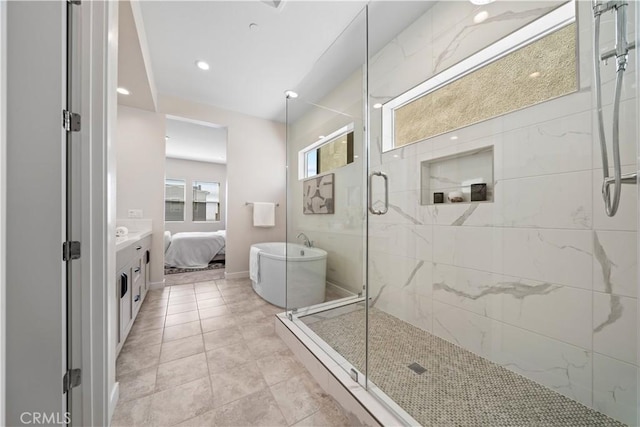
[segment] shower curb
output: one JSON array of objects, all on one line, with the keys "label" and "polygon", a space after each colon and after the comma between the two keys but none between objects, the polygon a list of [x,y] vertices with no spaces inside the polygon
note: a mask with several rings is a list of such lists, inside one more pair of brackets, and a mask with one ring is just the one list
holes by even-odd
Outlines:
[{"label": "shower curb", "polygon": [[377,399],[369,394],[361,385],[352,380],[350,376],[314,342],[307,336],[291,321],[282,313],[275,316],[275,330],[277,334],[285,343],[326,393],[336,400],[348,414],[350,419],[357,420],[359,424],[367,426],[396,426],[407,425],[399,419]]}]

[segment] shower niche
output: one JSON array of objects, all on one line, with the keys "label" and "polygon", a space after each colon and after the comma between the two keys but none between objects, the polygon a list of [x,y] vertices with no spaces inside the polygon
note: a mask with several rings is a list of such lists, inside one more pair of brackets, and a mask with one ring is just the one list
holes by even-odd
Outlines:
[{"label": "shower niche", "polygon": [[490,146],[449,156],[422,161],[420,166],[421,176],[421,205],[493,202],[494,198],[494,153],[493,146]]}]

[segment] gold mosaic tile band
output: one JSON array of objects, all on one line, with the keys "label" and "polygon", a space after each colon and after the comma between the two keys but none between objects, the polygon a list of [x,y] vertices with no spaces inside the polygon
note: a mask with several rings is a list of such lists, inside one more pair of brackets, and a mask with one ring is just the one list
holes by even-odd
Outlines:
[{"label": "gold mosaic tile band", "polygon": [[576,47],[576,27],[574,23],[550,34],[436,90],[414,100],[395,110],[394,124],[395,136],[394,146],[398,147],[416,142],[475,123],[573,92],[577,90]]}]

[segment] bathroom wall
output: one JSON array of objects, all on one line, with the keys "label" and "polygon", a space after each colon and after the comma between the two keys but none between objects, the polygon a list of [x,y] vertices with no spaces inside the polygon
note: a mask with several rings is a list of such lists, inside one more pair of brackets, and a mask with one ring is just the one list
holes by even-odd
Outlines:
[{"label": "bathroom wall", "polygon": [[[602,170],[592,94],[591,11],[589,2],[578,2],[579,72],[580,91],[391,151],[381,154],[381,110],[370,109],[371,147],[370,170],[387,172],[390,180],[389,211],[387,215],[369,217],[369,294],[374,306],[624,422],[636,425],[636,395],[637,203],[636,186],[624,186],[620,210],[613,219],[606,216],[601,195]],[[466,2],[439,2],[379,51],[371,54],[369,62],[369,105],[391,99],[549,11],[561,2],[501,2],[482,7]],[[491,146],[494,151],[494,203],[420,205],[420,162]],[[636,170],[636,117],[635,58],[630,58],[623,94],[621,118],[621,151],[625,173]],[[304,231],[321,246],[326,245],[333,240],[346,247],[349,233],[334,230],[349,221],[339,219],[340,198],[336,200],[336,215],[306,218],[294,211],[291,219],[296,231]],[[340,261],[327,277],[356,278],[363,257],[354,240],[354,247],[336,253]],[[327,95],[327,101],[341,93],[354,94],[340,103],[319,101],[337,111],[356,110],[362,88],[353,76]],[[309,123],[323,123],[321,111],[312,110],[290,127],[296,136],[309,129],[307,144],[296,139],[289,156],[318,137]],[[613,92],[613,67],[611,63],[603,72],[606,117],[610,129]],[[336,183],[363,191],[363,176],[348,176],[345,168],[336,174]],[[611,48],[614,39],[610,13],[602,22],[602,50]],[[295,207],[302,189],[290,175],[291,199]],[[374,205],[382,202],[382,183],[374,181]],[[477,25],[472,18],[485,7],[490,17]],[[383,22],[370,7],[370,22]]]},{"label": "bathroom wall", "polygon": [[118,105],[116,152],[116,163],[117,167],[116,180],[116,214],[118,219],[127,219],[128,209],[142,209],[144,219],[152,219],[151,281],[155,283],[163,283],[164,249],[163,244],[164,222],[164,184],[165,140],[165,119],[164,115],[134,108]]},{"label": "bathroom wall", "polygon": [[[216,124],[227,127],[227,194],[226,221],[227,237],[225,274],[227,278],[248,277],[250,245],[254,243],[274,241],[284,241],[286,220],[284,207],[286,174],[285,129],[283,124],[169,96],[160,96],[158,106],[162,113]],[[252,207],[245,205],[247,201],[266,201],[280,203],[280,207],[276,209],[276,226],[271,228],[257,228],[252,225]]]},{"label": "bathroom wall", "polygon": [[[165,177],[173,179],[182,179],[186,181],[185,222],[165,222],[165,229],[172,233],[181,232],[211,231],[224,230],[226,219],[225,213],[226,207],[226,165],[222,164],[170,158],[166,158],[165,165]],[[192,183],[195,181],[216,182],[220,183],[220,221],[212,222],[192,222],[192,202],[193,198]]]}]

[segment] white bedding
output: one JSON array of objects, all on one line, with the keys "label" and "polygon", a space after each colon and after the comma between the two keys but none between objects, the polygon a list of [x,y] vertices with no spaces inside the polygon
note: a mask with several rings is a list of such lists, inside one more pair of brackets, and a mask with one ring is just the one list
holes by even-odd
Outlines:
[{"label": "white bedding", "polygon": [[177,233],[171,236],[171,241],[169,246],[165,253],[165,266],[169,267],[188,268],[203,268],[207,266],[214,256],[220,253],[224,253],[226,232],[224,230],[213,232],[189,232]]}]

